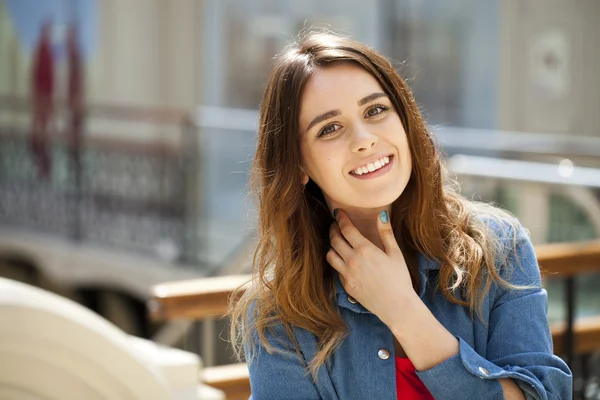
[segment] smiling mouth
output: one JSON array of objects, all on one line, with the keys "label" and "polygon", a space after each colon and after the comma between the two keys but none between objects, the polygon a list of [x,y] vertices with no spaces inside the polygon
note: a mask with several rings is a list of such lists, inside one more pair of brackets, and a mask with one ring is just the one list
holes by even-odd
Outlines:
[{"label": "smiling mouth", "polygon": [[369,163],[361,167],[359,167],[352,171],[351,170],[349,174],[357,177],[370,175],[375,173],[383,169],[387,169],[386,167],[391,164],[393,158],[393,154],[389,156],[385,156],[371,163]]}]

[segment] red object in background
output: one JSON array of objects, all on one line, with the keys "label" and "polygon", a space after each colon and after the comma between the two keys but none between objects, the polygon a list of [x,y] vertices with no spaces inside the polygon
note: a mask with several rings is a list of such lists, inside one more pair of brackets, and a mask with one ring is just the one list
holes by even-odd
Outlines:
[{"label": "red object in background", "polygon": [[32,114],[32,128],[30,145],[30,149],[41,178],[48,179],[50,175],[51,162],[49,151],[49,144],[48,131],[53,109],[54,83],[54,63],[51,42],[51,23],[46,21],[42,27],[39,41],[33,57],[32,90],[33,113]]},{"label": "red object in background", "polygon": [[395,356],[396,368],[396,391],[398,400],[434,400],[434,399],[426,387],[418,377],[415,369],[409,358],[402,358]]},{"label": "red object in background", "polygon": [[46,25],[42,30],[42,35],[34,56],[35,57],[34,66],[34,94],[37,96],[52,96],[54,92],[54,79],[53,57],[50,38],[50,25]]}]

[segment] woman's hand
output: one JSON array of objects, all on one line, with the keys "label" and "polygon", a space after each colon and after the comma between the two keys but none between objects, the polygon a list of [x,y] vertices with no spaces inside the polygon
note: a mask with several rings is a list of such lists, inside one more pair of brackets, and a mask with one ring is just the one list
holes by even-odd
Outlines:
[{"label": "woman's hand", "polygon": [[408,298],[416,295],[413,289],[411,278],[402,252],[395,238],[393,230],[386,211],[382,211],[377,221],[377,229],[385,251],[383,251],[362,235],[342,210],[338,210],[335,223],[330,227],[330,242],[332,247],[326,255],[327,262],[339,272],[341,281],[347,293],[351,296],[388,326],[399,316],[400,305]]}]

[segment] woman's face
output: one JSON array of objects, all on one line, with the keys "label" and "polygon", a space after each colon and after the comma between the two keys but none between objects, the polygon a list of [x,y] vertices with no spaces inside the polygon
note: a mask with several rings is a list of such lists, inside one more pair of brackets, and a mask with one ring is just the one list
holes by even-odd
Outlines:
[{"label": "woman's face", "polygon": [[386,207],[398,198],[405,189],[411,174],[411,156],[404,127],[390,100],[374,77],[357,65],[350,63],[342,63],[317,69],[306,83],[301,101],[300,120],[300,134],[301,166],[304,173],[320,187],[330,208],[341,208],[345,210]]}]

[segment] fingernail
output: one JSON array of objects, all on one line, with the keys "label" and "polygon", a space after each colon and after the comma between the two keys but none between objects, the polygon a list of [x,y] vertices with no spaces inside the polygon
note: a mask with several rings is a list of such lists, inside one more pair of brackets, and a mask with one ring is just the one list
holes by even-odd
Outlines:
[{"label": "fingernail", "polygon": [[386,210],[384,210],[380,212],[379,217],[382,223],[387,223],[389,222],[389,218],[388,214]]},{"label": "fingernail", "polygon": [[335,208],[337,209],[334,209],[333,214],[334,218],[336,218],[339,210],[339,208]]}]

